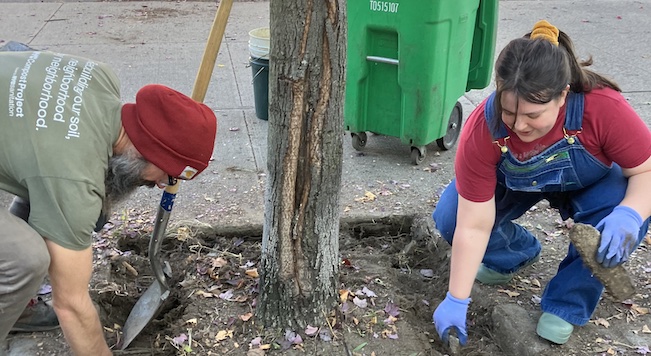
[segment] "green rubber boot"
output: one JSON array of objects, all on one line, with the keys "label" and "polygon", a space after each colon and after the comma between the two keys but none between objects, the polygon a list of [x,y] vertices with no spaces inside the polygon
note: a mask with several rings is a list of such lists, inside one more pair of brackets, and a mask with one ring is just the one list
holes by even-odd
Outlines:
[{"label": "green rubber boot", "polygon": [[516,271],[511,273],[501,273],[491,269],[486,266],[482,263],[479,268],[475,279],[484,284],[490,285],[494,285],[505,284],[511,281],[512,279],[518,271],[530,266],[537,262],[540,258],[540,254],[539,254],[526,263]]},{"label": "green rubber boot", "polygon": [[538,322],[536,331],[539,336],[556,344],[563,344],[568,341],[573,331],[574,327],[573,325],[557,316],[549,313],[543,313]]}]

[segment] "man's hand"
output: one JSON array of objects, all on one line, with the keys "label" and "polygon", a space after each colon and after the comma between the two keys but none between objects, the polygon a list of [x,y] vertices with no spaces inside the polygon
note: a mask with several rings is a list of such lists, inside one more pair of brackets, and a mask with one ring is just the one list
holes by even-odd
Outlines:
[{"label": "man's hand", "polygon": [[601,232],[601,238],[596,257],[596,261],[607,268],[614,267],[628,260],[628,256],[632,253],[636,246],[640,228],[643,223],[641,216],[634,210],[628,207],[619,205],[615,207],[611,213],[604,218],[594,227]]},{"label": "man's hand", "polygon": [[438,306],[433,315],[433,320],[439,336],[444,343],[448,345],[450,332],[451,328],[455,328],[461,345],[464,346],[467,342],[466,319],[467,310],[471,299],[470,298],[462,299],[455,298],[448,291],[446,297]]}]

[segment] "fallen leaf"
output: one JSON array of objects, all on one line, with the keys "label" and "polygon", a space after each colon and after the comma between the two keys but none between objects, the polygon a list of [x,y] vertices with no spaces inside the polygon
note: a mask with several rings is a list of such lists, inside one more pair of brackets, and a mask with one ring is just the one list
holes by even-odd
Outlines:
[{"label": "fallen leaf", "polygon": [[384,324],[389,325],[394,325],[397,320],[397,318],[390,315],[389,315],[387,319],[384,320]]},{"label": "fallen leaf", "polygon": [[319,328],[308,325],[304,331],[307,336],[315,336],[318,332]]},{"label": "fallen leaf", "polygon": [[245,322],[249,320],[250,320],[250,319],[253,315],[254,314],[250,312],[242,315],[240,315],[240,319]]},{"label": "fallen leaf", "polygon": [[212,260],[212,267],[219,268],[220,268],[228,264],[228,262],[224,259],[221,257],[219,257]]},{"label": "fallen leaf", "polygon": [[348,295],[349,297],[350,290],[346,289],[340,289],[339,292],[340,300],[342,303],[348,300]]},{"label": "fallen leaf", "polygon": [[649,353],[651,353],[651,350],[649,350],[648,346],[638,346],[636,352],[636,353],[645,355]]},{"label": "fallen leaf", "polygon": [[518,292],[508,290],[500,289],[496,291],[507,294],[510,297],[516,297],[520,295],[520,293]]},{"label": "fallen leaf", "polygon": [[639,305],[635,304],[631,306],[631,309],[639,315],[645,315],[649,313],[649,308],[641,307]]},{"label": "fallen leaf", "polygon": [[366,191],[363,197],[353,199],[358,202],[368,202],[373,201],[376,199],[376,195],[371,192],[367,191]]},{"label": "fallen leaf", "polygon": [[608,328],[610,325],[610,324],[606,319],[602,318],[599,318],[593,321],[595,325],[599,326],[600,325],[606,327],[604,328]]},{"label": "fallen leaf", "polygon": [[366,297],[371,298],[375,298],[378,296],[375,293],[366,287],[363,287],[362,292]]},{"label": "fallen leaf", "polygon": [[326,329],[322,329],[319,333],[319,338],[323,341],[327,342],[332,341],[332,337],[330,331]]},{"label": "fallen leaf", "polygon": [[240,295],[236,297],[231,299],[230,301],[232,301],[242,303],[248,301],[248,298],[244,295]]},{"label": "fallen leaf", "polygon": [[253,268],[255,269],[250,269],[245,272],[247,275],[253,278],[258,278],[259,276],[257,269],[258,268]]},{"label": "fallen leaf", "polygon": [[646,325],[645,324],[642,328],[642,333],[649,334],[651,334],[651,329]]},{"label": "fallen leaf", "polygon": [[228,338],[232,338],[233,336],[233,330],[220,330],[215,337],[216,340],[218,341],[222,341]]},{"label": "fallen leaf", "polygon": [[188,340],[187,334],[183,333],[175,337],[171,340],[178,346],[182,345],[184,342]]},{"label": "fallen leaf", "polygon": [[432,269],[420,269],[420,273],[423,277],[430,278],[434,277],[434,273]]},{"label": "fallen leaf", "polygon": [[216,296],[212,293],[206,292],[202,290],[197,290],[195,293],[196,295],[201,296],[207,298],[211,298]]},{"label": "fallen leaf", "polygon": [[384,310],[387,314],[391,316],[396,317],[398,316],[400,312],[398,306],[395,304],[389,301],[386,305],[384,309]]},{"label": "fallen leaf", "polygon": [[219,294],[219,298],[226,300],[232,300],[233,296],[234,295],[233,290],[229,290],[223,293]]},{"label": "fallen leaf", "polygon": [[366,299],[361,299],[357,297],[354,297],[353,302],[354,304],[360,308],[366,308],[368,304],[367,303]]}]

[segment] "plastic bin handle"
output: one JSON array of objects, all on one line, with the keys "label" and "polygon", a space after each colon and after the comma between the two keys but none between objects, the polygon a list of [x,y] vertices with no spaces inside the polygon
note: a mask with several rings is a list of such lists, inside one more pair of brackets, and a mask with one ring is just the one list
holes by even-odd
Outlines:
[{"label": "plastic bin handle", "polygon": [[383,63],[395,65],[399,65],[399,60],[391,58],[382,57],[376,56],[368,56],[365,58],[369,61],[381,63]]}]

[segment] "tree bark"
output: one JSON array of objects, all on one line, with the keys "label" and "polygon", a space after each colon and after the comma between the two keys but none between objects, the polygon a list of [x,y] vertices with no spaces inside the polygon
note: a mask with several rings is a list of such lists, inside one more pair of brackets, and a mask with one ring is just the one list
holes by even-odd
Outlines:
[{"label": "tree bark", "polygon": [[322,325],[325,316],[336,305],[338,278],[339,196],[342,170],[343,116],[346,52],[345,0],[271,0],[270,5],[271,33],[270,42],[268,166],[261,265],[260,290],[256,310],[257,318],[264,326],[286,328],[298,331],[308,325]]}]

